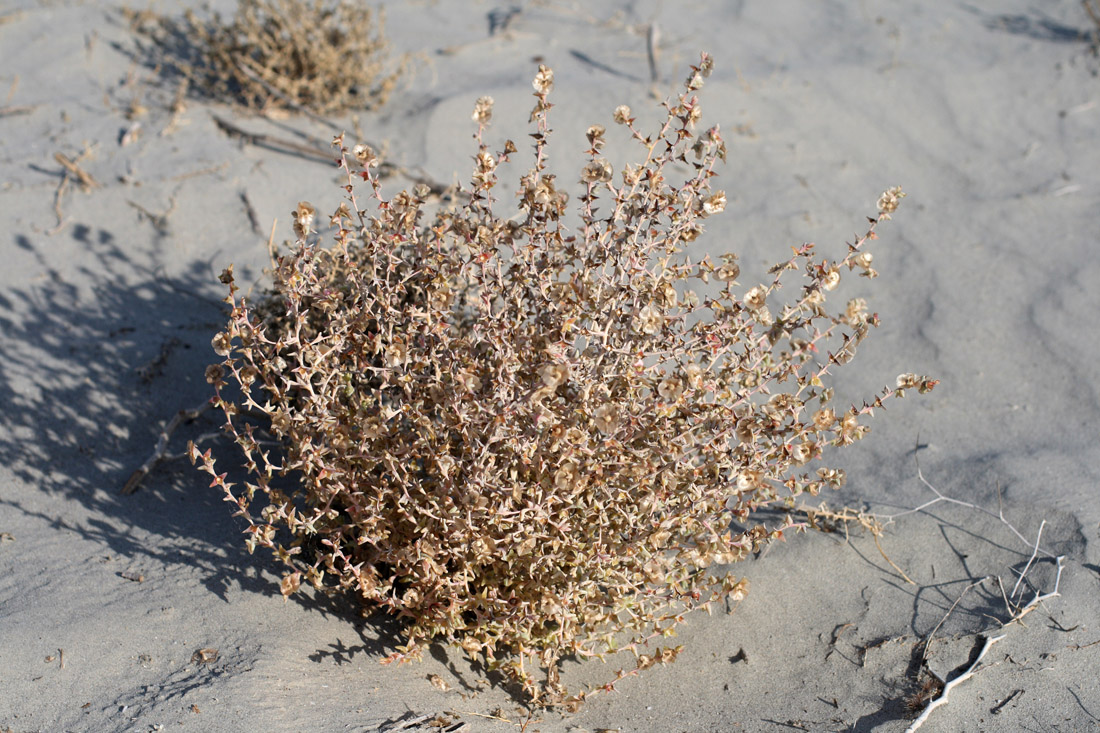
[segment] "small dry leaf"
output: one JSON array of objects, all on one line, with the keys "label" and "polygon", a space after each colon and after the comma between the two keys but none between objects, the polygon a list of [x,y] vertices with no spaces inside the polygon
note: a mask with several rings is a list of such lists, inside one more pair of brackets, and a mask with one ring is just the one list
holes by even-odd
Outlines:
[{"label": "small dry leaf", "polygon": [[280,583],[280,589],[283,596],[286,597],[291,595],[299,589],[301,583],[302,575],[299,571],[283,577]]},{"label": "small dry leaf", "polygon": [[450,685],[441,677],[437,674],[429,674],[428,679],[433,686],[442,691],[446,691],[450,689]]}]

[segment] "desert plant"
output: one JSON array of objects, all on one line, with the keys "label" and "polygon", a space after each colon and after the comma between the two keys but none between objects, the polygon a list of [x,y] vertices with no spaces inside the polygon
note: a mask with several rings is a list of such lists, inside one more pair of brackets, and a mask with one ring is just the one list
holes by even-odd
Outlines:
[{"label": "desert plant", "polygon": [[153,15],[133,14],[132,23],[153,36],[171,63],[190,79],[191,89],[254,108],[293,108],[325,113],[379,108],[386,103],[409,64],[409,56],[392,57],[384,31],[384,15],[351,0],[238,0],[236,12],[228,23],[217,14],[204,18],[189,10],[181,21]]},{"label": "desert plant", "polygon": [[[281,588],[287,596],[304,584],[355,594],[367,608],[381,608],[407,621],[404,644],[390,659],[414,659],[433,639],[451,642],[514,679],[537,704],[578,705],[589,692],[567,693],[558,677],[561,659],[633,650],[638,670],[674,659],[681,648],[661,645],[689,611],[747,591],[747,583],[720,566],[740,559],[791,527],[752,523],[754,511],[843,483],[843,470],[810,466],[827,446],[846,446],[865,435],[864,419],[888,397],[932,389],[936,382],[908,373],[862,406],[837,407],[825,382],[834,365],[845,363],[878,320],[858,298],[831,314],[824,303],[846,272],[875,277],[865,245],[904,195],[896,187],[883,194],[868,228],[837,262],[816,258],[809,243],[771,269],[772,281],[742,289],[735,255],[691,260],[684,252],[727,203],[710,179],[727,150],[717,126],[701,131],[698,91],[713,64],[704,54],[655,135],[645,135],[626,106],[612,116],[642,148],[644,161],[618,169],[601,156],[607,130],[590,126],[575,228],[567,225],[567,197],[547,166],[552,70],[540,66],[534,81],[534,163],[520,179],[517,209],[497,213],[498,170],[517,150],[510,140],[495,154],[482,142],[493,100],[478,99],[475,169],[463,203],[425,220],[423,190],[383,197],[369,147],[336,141],[347,176],[346,199],[328,219],[334,244],[320,246],[315,207],[302,201],[293,213],[298,243],[278,261],[272,291],[253,302],[240,296],[230,267],[223,274],[233,315],[212,346],[224,359],[206,372],[251,476],[237,486],[216,470],[210,451],[190,450],[245,519],[248,548],[267,547],[289,567]],[[802,289],[785,305],[777,297],[783,277],[801,269]],[[283,445],[280,456],[261,441],[264,427]],[[686,180],[673,184],[675,167],[686,166]],[[229,381],[241,387],[239,402],[229,398]],[[373,204],[359,203],[362,183]]]}]

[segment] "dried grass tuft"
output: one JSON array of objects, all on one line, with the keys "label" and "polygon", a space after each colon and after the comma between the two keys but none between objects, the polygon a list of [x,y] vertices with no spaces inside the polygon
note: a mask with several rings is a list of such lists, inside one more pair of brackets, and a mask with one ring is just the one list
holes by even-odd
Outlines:
[{"label": "dried grass tuft", "polygon": [[191,79],[192,91],[257,109],[303,109],[322,114],[376,109],[384,105],[410,68],[410,55],[394,56],[384,32],[384,11],[373,12],[354,0],[239,0],[235,15],[228,23],[217,14],[204,18],[189,10],[181,20],[131,13],[131,26],[152,36],[171,63]]}]

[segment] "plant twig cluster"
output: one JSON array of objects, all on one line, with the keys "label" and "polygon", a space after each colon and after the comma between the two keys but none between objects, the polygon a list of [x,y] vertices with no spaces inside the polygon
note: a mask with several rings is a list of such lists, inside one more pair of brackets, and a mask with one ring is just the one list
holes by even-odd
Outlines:
[{"label": "plant twig cluster", "polygon": [[[307,201],[293,211],[297,244],[277,261],[272,292],[255,300],[241,297],[230,266],[222,275],[233,314],[212,345],[223,360],[206,370],[230,434],[242,451],[249,479],[233,484],[208,452],[190,451],[248,523],[246,545],[271,550],[288,567],[281,590],[289,596],[303,585],[352,595],[407,621],[404,643],[390,660],[415,659],[432,640],[446,640],[517,682],[536,704],[575,707],[594,691],[567,692],[559,676],[560,661],[633,651],[636,665],[607,684],[676,658],[682,647],[665,642],[690,611],[744,596],[748,584],[726,568],[793,526],[764,526],[753,512],[844,483],[844,471],[815,463],[829,446],[846,447],[867,434],[866,420],[886,399],[935,387],[935,381],[909,373],[862,405],[838,406],[827,383],[832,369],[849,361],[878,319],[858,297],[833,313],[825,302],[847,275],[875,277],[866,245],[905,195],[897,187],[881,195],[876,216],[838,261],[819,258],[808,243],[771,269],[769,282],[742,287],[736,255],[692,259],[686,252],[728,200],[711,182],[727,148],[718,127],[702,128],[698,92],[713,65],[705,54],[678,96],[664,103],[665,119],[655,134],[645,132],[625,105],[612,118],[640,148],[643,162],[618,168],[600,154],[610,131],[598,124],[587,129],[587,161],[580,172],[579,225],[568,225],[566,186],[547,169],[552,70],[541,66],[534,80],[533,162],[521,178],[513,207],[497,201],[498,173],[518,150],[510,140],[495,152],[482,141],[493,100],[477,100],[474,172],[459,206],[426,215],[426,186],[384,197],[372,148],[335,141],[347,179],[344,202],[323,219]],[[795,275],[801,282],[785,303],[779,288]],[[266,430],[284,446],[274,451],[261,440]],[[331,246],[319,243],[320,226],[331,232]]]},{"label": "plant twig cluster", "polygon": [[885,532],[885,527],[876,515],[868,512],[847,507],[836,511],[823,502],[815,507],[798,504],[791,509],[792,513],[804,515],[809,528],[827,532],[843,531],[847,540],[850,526],[854,525],[862,528],[870,533],[881,556],[910,586],[917,584],[887,554],[881,544],[881,538]]}]

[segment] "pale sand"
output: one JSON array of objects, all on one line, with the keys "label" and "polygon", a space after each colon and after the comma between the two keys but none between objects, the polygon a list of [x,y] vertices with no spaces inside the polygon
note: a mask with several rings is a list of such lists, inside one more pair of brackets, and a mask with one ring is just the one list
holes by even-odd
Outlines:
[{"label": "pale sand", "polygon": [[[424,52],[431,61],[383,112],[358,118],[367,139],[388,143],[390,158],[448,183],[470,170],[473,101],[485,93],[498,99],[492,138],[524,140],[536,55],[556,70],[553,153],[565,168],[580,159],[585,125],[609,121],[615,104],[630,103],[640,121],[658,122],[645,53],[645,25],[655,20],[661,32],[658,91],[668,95],[701,49],[713,53],[718,67],[703,92],[704,120],[721,124],[731,148],[720,182],[731,203],[698,244],[712,252],[739,251],[750,274],[808,239],[839,256],[884,187],[901,184],[910,195],[873,250],[881,277],[848,292],[867,296],[884,323],[839,380],[841,397],[856,400],[910,370],[940,378],[936,392],[892,406],[865,442],[836,456],[851,484],[832,504],[864,502],[889,515],[933,498],[917,479],[916,455],[928,480],[953,497],[998,510],[1032,543],[1043,519],[1043,549],[1066,557],[1059,596],[1014,625],[922,731],[1089,730],[1100,724],[1100,556],[1098,537],[1100,248],[1100,64],[1081,37],[1091,24],[1079,3],[986,2],[994,11],[954,2],[531,3],[491,39],[488,17],[508,4],[449,2],[390,3],[388,28],[396,48]],[[193,101],[168,133],[173,87],[128,57],[136,42],[118,17],[97,3],[13,1],[0,10],[0,222],[6,235],[0,278],[0,623],[0,731],[374,730],[406,713],[457,711],[470,730],[519,730],[484,716],[498,708],[521,724],[514,701],[498,686],[471,697],[479,675],[460,655],[440,649],[419,666],[383,667],[377,661],[394,643],[393,629],[365,628],[323,601],[280,598],[272,562],[247,555],[227,505],[184,460],[159,467],[133,497],[118,490],[151,450],[162,420],[205,399],[209,338],[222,318],[216,272],[232,261],[248,282],[261,276],[272,219],[288,238],[288,211],[302,198],[328,211],[339,201],[334,169],[230,139],[211,120],[215,113],[253,130],[303,142],[302,131],[326,143],[333,131],[306,117],[260,120],[211,102]],[[679,637],[686,649],[677,663],[625,682],[574,716],[544,715],[527,730],[614,729],[633,731],[904,730],[910,721],[901,702],[924,639],[970,582],[995,573],[1010,589],[1032,550],[994,517],[942,503],[898,520],[882,539],[883,550],[917,583],[910,586],[884,561],[869,536],[797,535],[742,566],[753,590],[734,613],[694,618]],[[969,591],[929,646],[930,666],[942,675],[963,668],[1006,613],[995,583]],[[75,155],[93,145],[81,166],[102,185],[86,193],[71,185],[55,218],[54,197],[62,172],[53,154]],[[125,108],[137,96],[149,110],[137,141],[120,147]],[[1027,574],[1041,592],[1051,589],[1054,563],[1042,554]],[[593,664],[566,668],[567,680],[603,680],[612,669]],[[207,421],[178,431],[172,449],[214,425]],[[199,648],[218,649],[216,663],[191,663]],[[633,150],[611,144],[608,156],[621,164]],[[241,193],[252,203],[261,234],[253,233]],[[145,382],[135,370],[166,356]],[[427,676],[439,675],[452,689],[433,688]],[[136,207],[166,216],[158,227]]]}]

